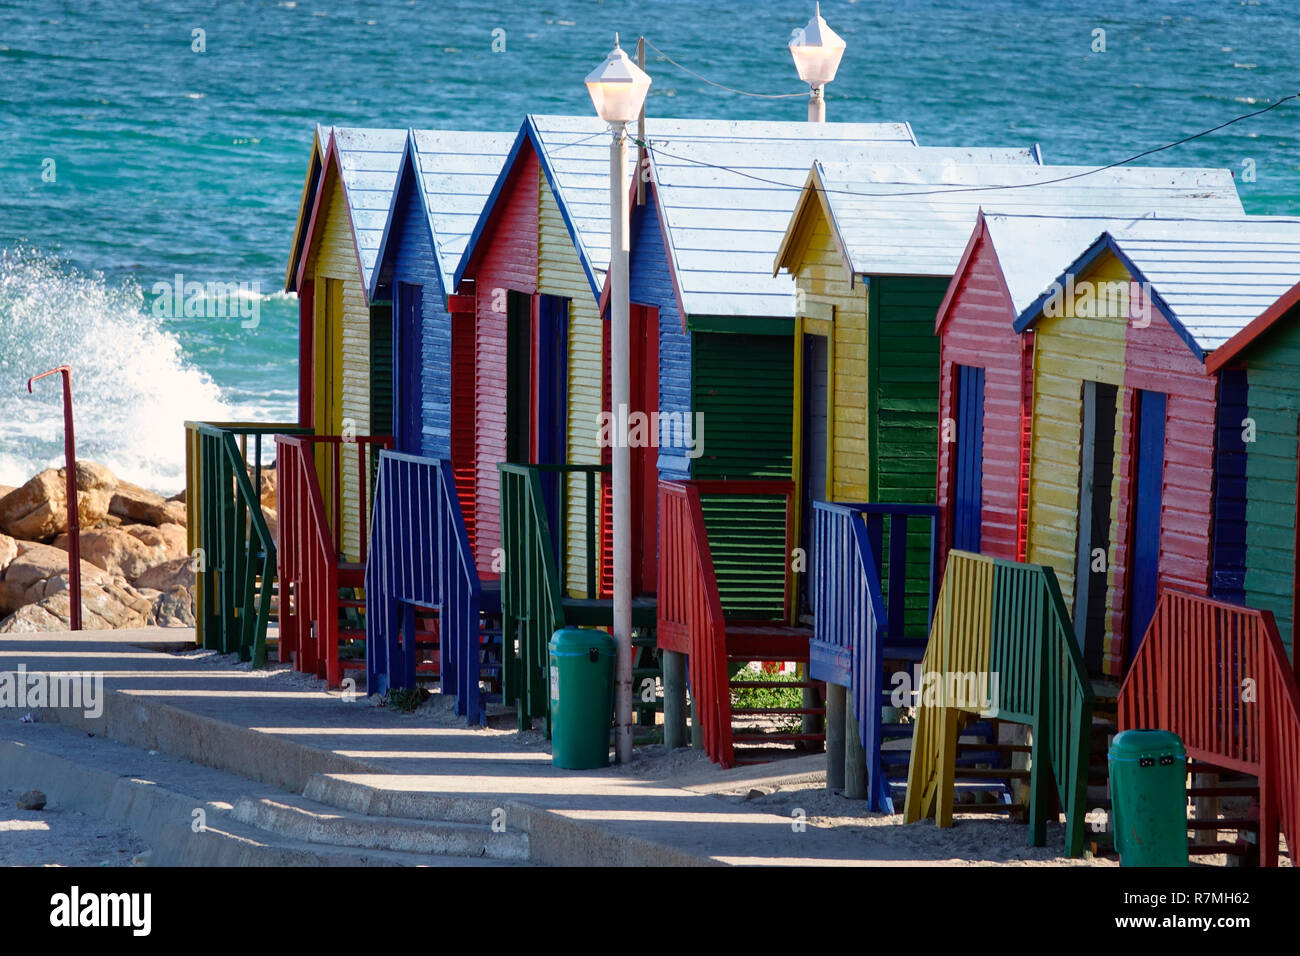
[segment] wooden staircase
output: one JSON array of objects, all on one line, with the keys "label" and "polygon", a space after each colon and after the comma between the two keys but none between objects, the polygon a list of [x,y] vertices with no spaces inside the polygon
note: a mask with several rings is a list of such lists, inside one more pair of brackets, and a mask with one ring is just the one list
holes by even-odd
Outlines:
[{"label": "wooden staircase", "polygon": [[454,474],[449,461],[384,451],[379,456],[372,523],[373,540],[365,577],[367,691],[375,693],[415,687],[419,681],[437,679],[444,694],[454,695],[456,712],[472,724],[485,724],[489,704],[500,701],[503,665],[500,589],[496,582],[480,582],[459,499]]},{"label": "wooden staircase", "polygon": [[[792,729],[793,718],[824,717],[824,705],[732,707],[733,692],[783,688],[814,689],[820,702],[823,683],[806,677],[795,681],[736,679],[735,671],[746,664],[808,664],[811,628],[789,624],[792,584],[786,561],[793,531],[790,519],[794,485],[787,481],[659,481],[660,544],[658,594],[658,636],[661,649],[688,654],[690,688],[703,747],[711,759],[725,767],[765,761],[824,745],[824,730]],[[777,619],[759,620],[725,612],[705,517],[704,497],[743,499],[774,498],[785,502],[784,536],[774,543],[763,539],[772,533],[761,528],[753,532],[751,580],[775,580]],[[776,554],[777,569],[763,565],[764,554]]]},{"label": "wooden staircase", "polygon": [[[365,669],[364,598],[368,522],[367,493],[371,481],[373,449],[392,447],[391,436],[303,436],[277,435],[278,568],[280,587],[280,661],[292,661],[295,669],[325,679],[329,688],[341,687],[346,671]],[[356,461],[356,502],[344,500],[343,465],[347,459]],[[356,541],[344,541],[344,508],[356,505]],[[322,474],[331,495],[322,495]]]}]

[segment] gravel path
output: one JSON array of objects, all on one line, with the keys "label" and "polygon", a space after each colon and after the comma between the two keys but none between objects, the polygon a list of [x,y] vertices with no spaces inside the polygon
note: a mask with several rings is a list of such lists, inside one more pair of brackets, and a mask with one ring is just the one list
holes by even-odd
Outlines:
[{"label": "gravel path", "polygon": [[129,866],[149,848],[130,829],[106,823],[76,811],[64,810],[52,803],[40,811],[16,810],[16,803],[21,791],[16,789],[0,789],[0,866],[43,866],[118,867]]}]

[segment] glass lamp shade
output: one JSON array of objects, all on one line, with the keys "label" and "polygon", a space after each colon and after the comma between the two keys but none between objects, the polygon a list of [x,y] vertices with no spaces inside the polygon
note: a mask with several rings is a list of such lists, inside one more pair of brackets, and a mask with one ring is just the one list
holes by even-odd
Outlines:
[{"label": "glass lamp shade", "polygon": [[619,46],[616,36],[616,46],[601,64],[587,76],[585,82],[597,114],[605,121],[612,124],[633,122],[637,119],[651,83],[651,78],[634,63]]},{"label": "glass lamp shade", "polygon": [[805,27],[791,39],[789,45],[800,79],[815,88],[822,86],[834,79],[846,45],[844,40],[830,28],[820,14],[820,7],[818,2],[814,16]]}]

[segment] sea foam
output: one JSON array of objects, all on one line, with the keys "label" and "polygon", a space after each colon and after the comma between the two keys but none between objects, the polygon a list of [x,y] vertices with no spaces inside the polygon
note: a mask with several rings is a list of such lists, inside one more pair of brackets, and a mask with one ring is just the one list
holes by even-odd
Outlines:
[{"label": "sea foam", "polygon": [[37,383],[31,396],[25,388],[29,377],[67,363],[72,369],[72,388],[78,459],[104,462],[121,478],[168,493],[184,487],[184,420],[228,420],[232,411],[211,377],[185,360],[178,337],[146,307],[142,290],[132,278],[111,286],[101,275],[81,273],[57,257],[24,247],[0,250],[0,483],[18,485],[41,468],[63,464],[62,389],[57,375]]}]

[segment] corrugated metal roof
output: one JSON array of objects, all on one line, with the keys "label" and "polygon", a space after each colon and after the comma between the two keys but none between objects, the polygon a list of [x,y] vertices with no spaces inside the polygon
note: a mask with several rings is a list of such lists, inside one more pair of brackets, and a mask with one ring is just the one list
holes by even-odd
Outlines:
[{"label": "corrugated metal roof", "polygon": [[468,240],[498,177],[503,162],[515,139],[514,133],[412,130],[423,204],[428,217],[443,283],[444,295],[454,290],[453,277]]},{"label": "corrugated metal roof", "polygon": [[841,137],[799,138],[809,124],[778,124],[784,128],[771,136],[754,137],[741,149],[726,141],[667,141],[651,155],[660,211],[684,310],[690,315],[794,317],[794,279],[787,274],[774,275],[772,266],[814,160],[827,158],[859,168],[917,169],[929,163],[937,169],[944,164],[1037,164],[1036,147],[1008,148],[922,147],[865,142],[847,133]]},{"label": "corrugated metal roof", "polygon": [[981,208],[1000,212],[1051,215],[1112,216],[1158,210],[1165,215],[1244,216],[1230,170],[1126,167],[1091,173],[1092,167],[952,164],[911,168],[901,164],[853,165],[815,163],[813,179],[824,194],[853,272],[865,275],[953,275]]},{"label": "corrugated metal roof", "polygon": [[354,232],[364,287],[368,292],[402,155],[406,144],[407,130],[333,127],[331,131],[338,151],[341,177]]},{"label": "corrugated metal roof", "polygon": [[1076,275],[1105,250],[1115,251],[1140,280],[1149,282],[1169,321],[1201,359],[1257,319],[1300,280],[1300,217],[1244,217],[1140,219],[1106,228],[1080,253],[1081,244],[1075,246],[1075,255],[1057,267],[1017,319],[1017,329],[1028,327],[1041,311],[1045,294],[1054,281],[1064,284],[1066,275]]},{"label": "corrugated metal roof", "polygon": [[[599,293],[608,266],[609,250],[609,126],[595,117],[532,115],[525,124],[538,147],[538,153],[574,239],[595,294]],[[713,148],[714,155],[725,156],[729,166],[754,161],[753,151],[759,147],[776,158],[782,149],[797,149],[810,158],[819,152],[810,145],[819,142],[891,143],[900,147],[915,146],[915,138],[908,123],[819,124],[713,120],[646,118],[646,138],[664,151],[677,153],[689,145]],[[634,171],[636,147],[629,143],[629,177]],[[801,184],[808,165],[805,160],[797,185]]]}]

